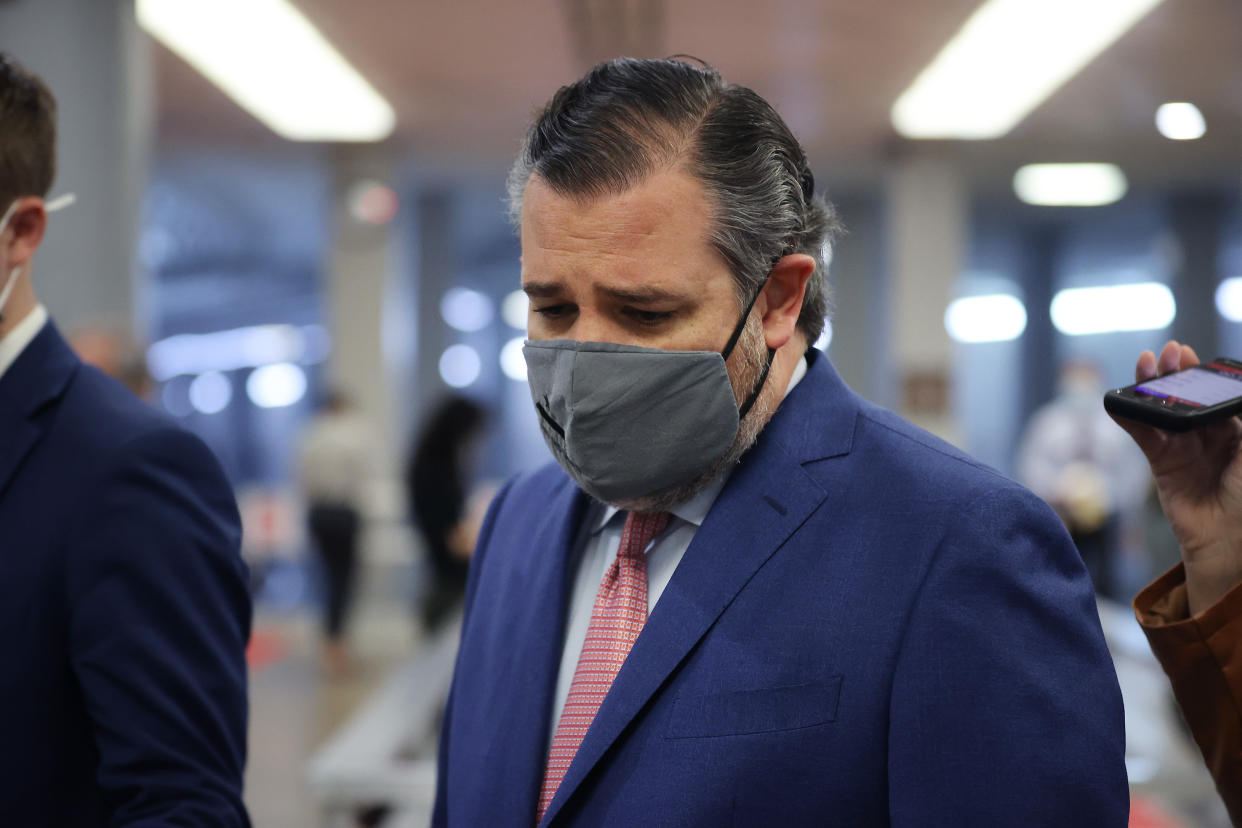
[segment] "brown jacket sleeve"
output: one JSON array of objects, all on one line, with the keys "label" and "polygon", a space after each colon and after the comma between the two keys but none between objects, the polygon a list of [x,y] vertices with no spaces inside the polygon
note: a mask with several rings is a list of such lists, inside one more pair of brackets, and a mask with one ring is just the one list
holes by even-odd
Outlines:
[{"label": "brown jacket sleeve", "polygon": [[1189,616],[1183,565],[1179,564],[1139,593],[1133,607],[1154,653],[1172,683],[1174,693],[1235,825],[1242,825],[1242,584],[1236,586],[1215,604],[1193,618]]}]

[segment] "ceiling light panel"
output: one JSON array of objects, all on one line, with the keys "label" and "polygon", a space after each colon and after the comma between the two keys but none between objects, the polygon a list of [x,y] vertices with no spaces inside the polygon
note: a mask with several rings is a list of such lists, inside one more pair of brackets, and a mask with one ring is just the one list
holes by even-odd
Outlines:
[{"label": "ceiling light panel", "polygon": [[1206,131],[1206,122],[1201,112],[1194,104],[1187,102],[1168,102],[1158,108],[1156,115],[1157,128],[1164,137],[1173,140],[1195,140],[1202,137]]},{"label": "ceiling light panel", "polygon": [[1130,331],[1157,330],[1169,327],[1176,317],[1176,302],[1170,289],[1162,283],[1145,282],[1106,286],[1064,289],[1055,295],[1050,307],[1050,313],[1053,324],[1062,334],[1073,336]]},{"label": "ceiling light panel", "polygon": [[1163,0],[989,0],[981,6],[896,101],[891,114],[893,125],[903,136],[915,139],[993,139],[1004,135]]},{"label": "ceiling light panel", "polygon": [[1039,206],[1100,206],[1115,202],[1124,196],[1128,188],[1128,182],[1122,170],[1115,165],[1106,163],[1072,163],[1068,164],[1032,164],[1021,167],[1015,174],[1013,184],[1016,195],[1026,203]]},{"label": "ceiling light panel", "polygon": [[143,28],[190,64],[245,109],[283,138],[299,141],[366,142],[381,141],[392,133],[397,119],[391,105],[367,81],[298,10],[285,0],[137,0],[137,16]]},{"label": "ceiling light panel", "polygon": [[1023,302],[1017,297],[1010,294],[991,294],[960,298],[951,303],[945,313],[945,327],[952,339],[964,343],[976,343],[1008,341],[1018,338],[1025,330],[1027,323],[1027,313]]}]

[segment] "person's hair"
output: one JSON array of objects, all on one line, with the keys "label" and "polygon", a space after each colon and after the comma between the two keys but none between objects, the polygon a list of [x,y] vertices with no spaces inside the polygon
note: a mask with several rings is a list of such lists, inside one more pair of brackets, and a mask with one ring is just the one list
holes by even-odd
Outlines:
[{"label": "person's hair", "polygon": [[451,458],[459,453],[462,445],[470,442],[481,434],[488,419],[487,410],[467,397],[455,395],[450,395],[437,403],[429,412],[418,439],[415,453],[422,458]]},{"label": "person's hair", "polygon": [[829,307],[824,255],[839,227],[834,211],[814,189],[814,180],[804,151],[776,111],[752,89],[725,82],[711,66],[695,66],[677,59],[647,60],[624,58],[598,64],[579,80],[560,89],[532,123],[508,179],[510,217],[519,227],[523,192],[534,174],[560,196],[590,199],[626,192],[654,171],[682,165],[703,184],[713,208],[711,242],[732,271],[740,307],[744,307],[782,256],[794,253],[810,255],[817,265],[808,283],[798,326],[811,346],[820,336]]},{"label": "person's hair", "polygon": [[46,197],[54,181],[56,164],[56,100],[39,77],[27,70],[7,53],[0,52],[0,214],[18,197],[31,196]]}]

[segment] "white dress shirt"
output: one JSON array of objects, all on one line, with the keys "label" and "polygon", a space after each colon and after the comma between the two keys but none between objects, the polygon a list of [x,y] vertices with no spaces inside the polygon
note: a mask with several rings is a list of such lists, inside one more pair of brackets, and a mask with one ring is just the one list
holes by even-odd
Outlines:
[{"label": "white dress shirt", "polygon": [[0,341],[0,377],[2,377],[41,330],[47,322],[49,317],[45,307],[40,303],[33,310],[6,335]]},{"label": "white dress shirt", "polygon": [[[624,524],[624,514],[615,507],[593,502],[586,514],[584,531],[578,544],[577,571],[570,596],[565,636],[550,727],[548,745],[552,744],[561,713],[567,700],[579,657],[585,640],[593,608],[601,581],[616,557]],[[648,598],[648,614],[653,610],[699,528],[728,480],[730,472],[726,472],[692,498],[671,508],[671,518],[667,528],[651,542],[646,551]],[[808,371],[804,356],[796,366],[783,395],[788,395]]]}]

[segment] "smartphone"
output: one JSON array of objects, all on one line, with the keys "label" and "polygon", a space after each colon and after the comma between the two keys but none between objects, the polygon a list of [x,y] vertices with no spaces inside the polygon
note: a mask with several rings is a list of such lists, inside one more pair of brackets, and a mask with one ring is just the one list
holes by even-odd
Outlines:
[{"label": "smartphone", "polygon": [[1168,431],[1187,431],[1242,413],[1242,362],[1222,357],[1201,365],[1107,392],[1104,397],[1105,410],[1116,416],[1141,422]]}]

